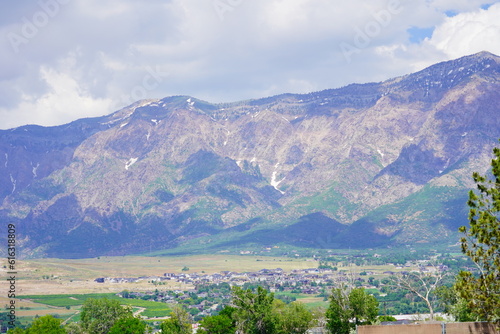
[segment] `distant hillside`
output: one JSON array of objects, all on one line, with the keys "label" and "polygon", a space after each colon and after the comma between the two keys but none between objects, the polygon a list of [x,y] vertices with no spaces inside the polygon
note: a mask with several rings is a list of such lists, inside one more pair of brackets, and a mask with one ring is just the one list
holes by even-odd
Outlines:
[{"label": "distant hillside", "polygon": [[78,120],[69,124],[55,127],[25,126],[0,132],[0,220],[17,223],[19,244],[26,256],[83,257],[137,253],[186,245],[212,252],[228,247],[252,244],[271,246],[282,243],[313,248],[365,248],[392,245],[457,241],[457,227],[467,222],[466,199],[473,171],[486,172],[493,148],[500,137],[500,58],[486,52],[434,65],[419,72],[379,83],[359,84],[307,94],[288,94],[247,101],[223,104],[211,104],[192,97],[178,96],[138,102],[105,117]]}]

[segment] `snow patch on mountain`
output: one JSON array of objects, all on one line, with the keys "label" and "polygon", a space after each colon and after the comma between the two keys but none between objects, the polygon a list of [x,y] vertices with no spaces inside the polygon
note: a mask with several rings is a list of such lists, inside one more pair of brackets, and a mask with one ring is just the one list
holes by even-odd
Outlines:
[{"label": "snow patch on mountain", "polygon": [[37,169],[38,169],[40,165],[38,162],[35,167],[33,164],[33,162],[31,162],[31,164],[33,176],[35,179],[37,176]]},{"label": "snow patch on mountain", "polygon": [[13,188],[11,194],[13,194],[15,192],[16,188],[16,182],[17,182],[13,177],[11,173],[10,175],[10,179],[13,186]]},{"label": "snow patch on mountain", "polygon": [[286,193],[278,188],[278,187],[280,183],[284,181],[286,177],[285,177],[279,181],[276,180],[277,172],[278,166],[279,168],[279,163],[277,163],[274,167],[275,169],[272,174],[270,183],[271,185],[272,186],[282,194],[284,194]]},{"label": "snow patch on mountain", "polygon": [[130,158],[126,164],[125,165],[125,169],[127,170],[134,164],[138,161],[138,158]]}]

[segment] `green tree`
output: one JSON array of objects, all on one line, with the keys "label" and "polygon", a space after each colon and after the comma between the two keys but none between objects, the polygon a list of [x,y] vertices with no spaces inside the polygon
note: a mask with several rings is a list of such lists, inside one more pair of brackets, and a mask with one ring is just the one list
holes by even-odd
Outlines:
[{"label": "green tree", "polygon": [[170,313],[170,318],[162,322],[160,326],[163,334],[192,334],[192,328],[191,324],[192,322],[190,314],[183,308],[177,305],[172,309],[171,315]]},{"label": "green tree", "polygon": [[329,306],[326,313],[327,322],[326,326],[330,333],[337,334],[348,334],[356,325],[365,324],[371,324],[376,321],[379,310],[378,302],[375,297],[367,293],[364,288],[357,288],[353,289],[348,293],[348,289],[333,288]]},{"label": "green tree", "polygon": [[294,302],[287,304],[280,300],[275,300],[273,312],[275,313],[276,321],[276,333],[281,334],[302,334],[304,333],[313,326],[313,316],[301,302]]},{"label": "green tree", "polygon": [[62,320],[54,318],[52,315],[46,315],[39,318],[35,319],[29,328],[24,332],[27,334],[65,334],[66,332],[64,328],[61,325]]},{"label": "green tree", "polygon": [[94,334],[107,334],[117,320],[123,317],[127,317],[132,316],[132,310],[129,308],[125,308],[121,306],[118,300],[112,300],[105,298],[99,299],[89,299],[85,301],[82,307],[80,315],[82,329],[86,332]]},{"label": "green tree", "polygon": [[129,291],[127,290],[123,290],[121,294],[123,298],[130,298],[131,296]]},{"label": "green tree", "polygon": [[379,303],[373,295],[368,294],[364,288],[356,288],[351,291],[349,295],[349,304],[352,311],[352,316],[354,319],[354,325],[371,324],[375,322],[377,318],[379,310]]},{"label": "green tree", "polygon": [[461,297],[468,301],[469,307],[477,313],[479,320],[485,320],[494,322],[500,326],[500,223],[499,219],[500,211],[500,148],[493,148],[494,157],[491,162],[492,172],[491,179],[476,172],[472,174],[477,187],[477,191],[470,190],[469,195],[469,226],[463,226],[458,230],[465,235],[461,239],[462,251],[475,263],[478,273],[476,275],[469,271],[461,271],[457,278],[456,287]]},{"label": "green tree", "polygon": [[131,316],[127,316],[129,317],[124,317],[117,320],[110,329],[109,334],[144,334],[147,326],[146,323],[138,318]]},{"label": "green tree", "polygon": [[[1,313],[0,314],[0,324],[3,326],[13,330],[14,328],[18,328],[21,330],[22,330],[21,325],[21,323],[17,317],[12,325],[11,320],[12,322],[12,320],[7,312],[3,312]],[[8,307],[8,305],[4,306],[7,307]],[[20,332],[23,333],[24,333],[24,331]]]},{"label": "green tree", "polygon": [[438,298],[439,304],[444,310],[445,313],[454,317],[455,321],[463,322],[474,321],[478,318],[470,308],[469,308],[466,300],[460,297],[459,293],[456,291],[455,286],[451,287],[445,286],[441,286],[436,290],[436,294]]},{"label": "green tree", "polygon": [[349,334],[351,326],[350,324],[351,314],[348,295],[346,294],[346,290],[338,288],[334,288],[330,297],[330,301],[329,306],[326,312],[326,327],[329,332],[333,334]]},{"label": "green tree", "polygon": [[67,334],[83,334],[83,331],[79,324],[73,322],[66,325],[65,328]]},{"label": "green tree", "polygon": [[206,317],[200,321],[200,328],[197,333],[202,334],[235,334],[236,328],[235,321],[231,318],[235,308],[230,306],[226,306],[218,315]]},{"label": "green tree", "polygon": [[25,334],[26,332],[25,330],[19,327],[14,327],[16,328],[10,328],[7,332],[7,334]]},{"label": "green tree", "polygon": [[236,309],[233,313],[236,324],[237,330],[242,333],[249,334],[270,334],[275,333],[275,321],[273,311],[272,313],[273,307],[274,293],[268,293],[266,290],[259,286],[256,293],[253,293],[251,289],[244,290],[241,288],[236,286],[232,288],[232,303]]}]

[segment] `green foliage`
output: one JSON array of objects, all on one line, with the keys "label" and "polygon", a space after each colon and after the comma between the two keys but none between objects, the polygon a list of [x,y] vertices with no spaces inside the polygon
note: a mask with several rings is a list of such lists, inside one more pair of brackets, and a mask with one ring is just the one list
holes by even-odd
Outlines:
[{"label": "green foliage", "polygon": [[378,321],[383,322],[390,322],[397,321],[397,319],[395,317],[387,315],[383,315],[378,317]]},{"label": "green foliage", "polygon": [[356,325],[371,324],[376,321],[379,309],[378,302],[374,296],[370,295],[362,288],[356,288],[352,290],[347,294],[346,290],[336,288],[332,290],[332,294],[330,298],[330,305],[326,312],[327,324],[326,326],[330,333],[337,334],[348,334]]},{"label": "green foliage", "polygon": [[36,319],[34,321],[28,329],[23,333],[28,334],[65,334],[66,332],[64,328],[61,325],[62,319],[57,319],[50,315],[46,315]]},{"label": "green foliage", "polygon": [[232,319],[230,318],[219,315],[210,316],[203,319],[200,323],[201,329],[199,329],[197,333],[202,334],[231,334],[235,333],[235,328]]},{"label": "green foliage", "polygon": [[110,329],[109,334],[144,334],[146,330],[146,324],[138,318],[131,316],[121,318],[116,321]]},{"label": "green foliage", "polygon": [[436,290],[436,294],[438,298],[440,306],[442,307],[445,313],[453,316],[456,321],[463,322],[475,321],[477,317],[472,310],[468,307],[466,299],[461,298],[458,292],[455,287],[441,286]]},{"label": "green foliage", "polygon": [[118,300],[112,300],[105,298],[101,299],[89,299],[83,304],[80,315],[82,328],[86,331],[93,334],[107,334],[117,320],[123,317],[128,317],[132,315],[132,312],[130,308],[125,308],[121,306]]},{"label": "green foliage", "polygon": [[[450,187],[434,186],[427,184],[420,190],[394,203],[383,205],[373,210],[366,215],[365,219],[372,222],[376,225],[381,224],[390,216],[399,221],[399,226],[405,230],[406,238],[410,241],[425,240],[433,242],[443,242],[445,239],[445,235],[433,233],[436,225],[443,224],[451,229],[455,230],[460,226],[456,223],[464,221],[463,216],[467,212],[467,208],[465,204],[466,196],[461,187]],[[401,257],[398,251],[393,254],[395,258]],[[448,241],[453,242],[452,237]]]},{"label": "green foliage", "polygon": [[495,158],[491,161],[493,179],[474,173],[473,178],[477,186],[478,192],[470,191],[468,204],[470,208],[469,215],[469,227],[463,226],[458,230],[466,235],[461,238],[462,250],[476,265],[479,274],[475,275],[469,271],[461,271],[457,278],[456,287],[461,297],[468,301],[468,305],[477,315],[479,320],[493,321],[500,325],[500,224],[499,216],[500,212],[500,149],[496,147],[493,151]]},{"label": "green foliage", "polygon": [[83,331],[79,324],[72,322],[65,326],[66,333],[69,334],[83,334]]},{"label": "green foliage", "polygon": [[302,334],[312,327],[313,321],[313,316],[301,302],[293,302],[286,305],[281,300],[275,300],[273,313],[275,313],[276,321],[276,334]]},{"label": "green foliage", "polygon": [[19,320],[19,318],[16,318],[13,324],[11,323],[12,319],[10,317],[8,312],[4,312],[0,313],[0,324],[7,327],[8,328],[19,328],[21,327],[21,323]]},{"label": "green foliage", "polygon": [[233,317],[236,321],[237,331],[248,334],[268,334],[275,333],[275,321],[273,312],[273,307],[274,293],[269,293],[259,285],[255,294],[250,289],[244,290],[238,286],[232,287],[232,302],[236,309],[233,313]]},{"label": "green foliage", "polygon": [[335,288],[332,290],[332,294],[330,298],[330,303],[329,307],[326,312],[326,316],[327,320],[326,327],[329,332],[333,334],[349,334],[351,326],[350,321],[352,313],[350,309],[348,296],[344,293],[343,289]]},{"label": "green foliage", "polygon": [[7,331],[7,334],[26,334],[26,331],[23,329],[19,327],[14,327],[16,328],[12,328]]},{"label": "green foliage", "polygon": [[352,316],[354,320],[355,325],[368,324],[372,324],[376,319],[378,315],[379,307],[378,302],[374,296],[367,293],[364,288],[358,288],[352,290],[349,295],[349,304],[352,311]]},{"label": "green foliage", "polygon": [[191,334],[192,332],[191,325],[192,321],[189,313],[187,313],[185,309],[179,306],[175,306],[172,311],[170,318],[162,322],[160,326],[163,334]]},{"label": "green foliage", "polygon": [[295,296],[283,293],[279,293],[281,294],[275,294],[275,298],[280,300],[287,304],[288,304],[297,300],[297,296],[296,298]]},{"label": "green foliage", "polygon": [[235,308],[230,306],[226,306],[218,315],[206,317],[200,323],[200,328],[197,333],[202,334],[234,334],[236,330],[236,324],[232,317],[235,310]]},{"label": "green foliage", "polygon": [[130,292],[127,290],[123,290],[121,294],[122,298],[130,298]]}]

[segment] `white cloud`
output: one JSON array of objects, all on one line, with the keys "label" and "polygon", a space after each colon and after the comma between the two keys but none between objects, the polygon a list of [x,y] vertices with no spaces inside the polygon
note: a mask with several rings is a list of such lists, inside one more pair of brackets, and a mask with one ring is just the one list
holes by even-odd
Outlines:
[{"label": "white cloud", "polygon": [[498,3],[485,10],[481,9],[466,13],[462,13],[453,17],[447,18],[444,23],[437,28],[432,37],[428,42],[430,45],[443,52],[450,58],[456,58],[468,54],[479,52],[485,50],[496,54],[500,54],[500,4]]},{"label": "white cloud", "polygon": [[63,73],[55,71],[54,69],[42,67],[40,74],[41,80],[47,83],[49,90],[44,95],[35,97],[23,94],[21,103],[15,108],[8,110],[1,108],[0,111],[4,123],[7,128],[14,127],[20,124],[33,124],[49,126],[56,124],[62,124],[70,122],[84,115],[85,117],[100,116],[110,113],[110,106],[112,102],[110,99],[98,99],[91,97],[89,93],[82,89],[76,79],[72,77],[69,73]]}]

